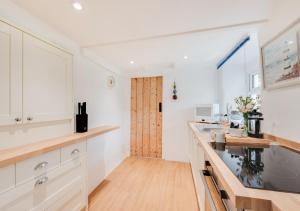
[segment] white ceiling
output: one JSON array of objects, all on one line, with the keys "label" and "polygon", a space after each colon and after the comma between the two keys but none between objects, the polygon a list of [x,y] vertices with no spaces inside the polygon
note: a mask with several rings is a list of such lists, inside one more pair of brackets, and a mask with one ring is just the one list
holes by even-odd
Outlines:
[{"label": "white ceiling", "polygon": [[[226,26],[265,20],[268,18],[269,10],[272,0],[125,0],[81,0],[84,8],[82,11],[76,11],[71,7],[72,0],[12,0],[13,2],[26,9],[34,15],[42,19],[77,42],[83,47],[87,48],[100,57],[124,70],[155,68],[169,66],[183,59],[184,54],[190,57],[187,61],[208,62],[217,61],[237,42],[246,34],[257,30],[257,24],[230,28],[226,28]],[[131,60],[135,61],[134,65],[129,64]],[[214,30],[211,28],[220,28]]]},{"label": "white ceiling", "polygon": [[[251,41],[247,44],[250,45],[255,46],[256,37],[255,32],[258,26],[254,26],[240,27],[239,28],[196,33],[177,36],[142,41],[138,41],[105,46],[88,48],[93,52],[102,58],[106,58],[108,62],[116,65],[121,69],[129,71],[151,71],[158,68],[167,69],[175,68],[176,64],[189,63],[200,65],[204,65],[212,62],[216,63],[221,59],[246,35],[250,35],[254,34]],[[189,58],[187,60],[183,59],[185,55]],[[135,63],[131,65],[130,61],[134,61]]]}]

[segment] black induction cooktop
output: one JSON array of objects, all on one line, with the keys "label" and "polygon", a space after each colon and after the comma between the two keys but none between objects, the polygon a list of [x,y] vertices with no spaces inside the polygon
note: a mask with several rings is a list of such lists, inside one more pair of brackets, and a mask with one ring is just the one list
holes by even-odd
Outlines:
[{"label": "black induction cooktop", "polygon": [[254,146],[256,145],[236,145],[220,143],[211,143],[211,145],[218,155],[225,163],[234,174],[245,187],[270,190],[275,191],[289,192],[296,193],[300,193],[300,153],[278,145]]}]

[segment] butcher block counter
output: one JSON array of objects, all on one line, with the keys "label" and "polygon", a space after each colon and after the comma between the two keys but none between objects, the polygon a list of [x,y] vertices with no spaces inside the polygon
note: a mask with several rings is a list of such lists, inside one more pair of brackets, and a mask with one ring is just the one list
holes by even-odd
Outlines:
[{"label": "butcher block counter", "polygon": [[39,155],[70,145],[84,141],[87,139],[109,132],[115,130],[119,128],[119,126],[102,126],[95,128],[91,129],[87,132],[81,133],[74,133],[67,136],[60,137],[41,141],[34,143],[21,146],[8,149],[0,150],[0,167],[2,167]]},{"label": "butcher block counter", "polygon": [[[300,194],[299,194],[271,191],[258,189],[246,188],[231,171],[210,145],[208,142],[210,141],[209,133],[200,132],[197,126],[198,123],[193,122],[189,122],[188,124],[192,132],[193,136],[197,139],[199,144],[210,161],[220,179],[220,182],[225,189],[230,199],[233,203],[236,208],[242,208],[248,210],[262,210],[266,211],[270,210],[277,211],[296,211],[300,210]],[[227,136],[226,139],[227,142],[238,143],[243,143],[247,144],[253,141],[253,143],[266,145],[273,144],[279,144],[283,145],[284,142],[276,142],[276,140],[264,139],[238,138]]]}]

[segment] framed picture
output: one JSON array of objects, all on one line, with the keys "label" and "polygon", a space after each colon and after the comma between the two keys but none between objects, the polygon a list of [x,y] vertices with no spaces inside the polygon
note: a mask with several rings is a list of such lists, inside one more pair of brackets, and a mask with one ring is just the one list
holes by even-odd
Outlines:
[{"label": "framed picture", "polygon": [[273,39],[264,45],[261,50],[262,52],[263,79],[265,89],[272,89],[299,84],[300,84],[300,62],[299,64],[300,53],[299,55],[300,49],[299,47],[300,43],[300,19],[297,21],[287,29],[278,35]]}]

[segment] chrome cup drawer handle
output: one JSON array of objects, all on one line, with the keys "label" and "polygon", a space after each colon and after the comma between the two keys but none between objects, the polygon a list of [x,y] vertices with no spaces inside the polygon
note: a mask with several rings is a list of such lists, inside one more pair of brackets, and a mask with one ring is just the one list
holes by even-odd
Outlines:
[{"label": "chrome cup drawer handle", "polygon": [[34,167],[34,170],[37,170],[45,168],[48,164],[48,163],[49,162],[46,161],[42,162],[38,164]]},{"label": "chrome cup drawer handle", "polygon": [[48,177],[44,176],[46,177],[43,177],[39,179],[35,182],[35,187],[38,186],[45,184],[48,180]]},{"label": "chrome cup drawer handle", "polygon": [[71,155],[76,155],[80,153],[80,150],[78,149],[74,149],[71,153]]}]

